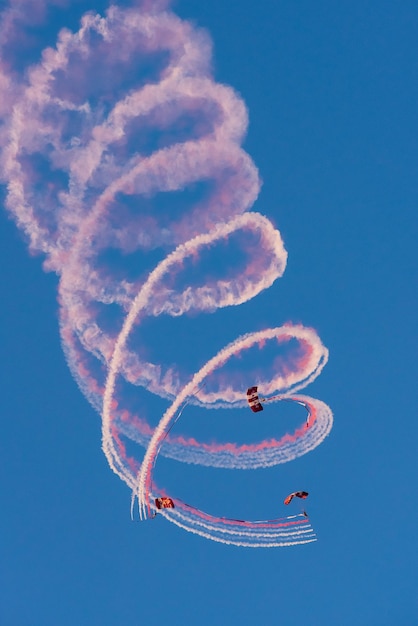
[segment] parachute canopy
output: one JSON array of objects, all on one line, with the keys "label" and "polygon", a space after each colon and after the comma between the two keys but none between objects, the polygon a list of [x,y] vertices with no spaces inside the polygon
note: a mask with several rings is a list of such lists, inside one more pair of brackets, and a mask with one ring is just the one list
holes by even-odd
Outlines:
[{"label": "parachute canopy", "polygon": [[166,509],[173,508],[174,510],[175,506],[174,503],[172,499],[168,497],[159,497],[155,499],[155,504],[157,509]]},{"label": "parachute canopy", "polygon": [[250,387],[247,391],[247,400],[252,411],[254,412],[258,412],[263,410],[263,407],[259,400],[258,391],[258,387],[256,386],[252,386],[254,387]]},{"label": "parachute canopy", "polygon": [[291,502],[294,497],[297,497],[302,499],[306,499],[308,496],[309,495],[308,492],[304,491],[298,491],[290,494],[284,499],[284,504],[287,505]]}]

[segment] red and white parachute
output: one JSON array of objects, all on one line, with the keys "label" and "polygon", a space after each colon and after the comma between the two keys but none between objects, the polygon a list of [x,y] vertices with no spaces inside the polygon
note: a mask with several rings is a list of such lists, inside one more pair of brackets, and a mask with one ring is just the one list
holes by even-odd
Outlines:
[{"label": "red and white parachute", "polygon": [[258,386],[254,386],[247,389],[247,400],[250,407],[253,412],[259,412],[263,410],[263,407],[259,399],[258,392]]}]

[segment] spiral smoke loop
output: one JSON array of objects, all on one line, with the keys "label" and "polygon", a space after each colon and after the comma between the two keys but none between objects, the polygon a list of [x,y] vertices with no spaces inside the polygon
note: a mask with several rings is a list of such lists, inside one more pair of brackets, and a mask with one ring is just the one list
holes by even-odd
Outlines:
[{"label": "spiral smoke loop", "polygon": [[[113,5],[102,15],[90,11],[82,16],[79,30],[60,29],[54,44],[42,49],[23,68],[18,52],[25,48],[27,24],[47,19],[50,6],[64,7],[65,2],[14,0],[1,14],[0,44],[2,48],[0,83],[4,97],[0,105],[2,182],[7,186],[6,207],[27,239],[30,251],[44,255],[44,268],[59,275],[60,331],[67,362],[81,390],[102,416],[103,449],[111,468],[137,494],[143,516],[154,507],[153,470],[158,453],[184,462],[217,467],[250,469],[284,463],[315,448],[332,428],[332,411],[321,401],[295,394],[316,378],[326,363],[329,354],[314,330],[291,323],[240,336],[202,364],[194,374],[179,367],[156,362],[132,340],[149,318],[214,312],[221,308],[242,305],[270,286],[283,274],[288,257],[279,232],[265,216],[250,211],[261,187],[256,167],[241,147],[248,123],[244,102],[230,87],[216,83],[211,74],[211,42],[206,32],[175,16],[161,3],[146,3],[129,8]],[[167,433],[186,401],[210,409],[244,406],[246,380],[221,376],[221,369],[232,359],[269,342],[292,347],[289,363],[278,362],[276,369],[257,376],[264,393],[302,401],[310,412],[309,428],[298,429],[293,435],[249,445],[207,443]],[[267,522],[241,522],[214,517],[180,502],[173,511],[161,511],[166,518],[189,531],[221,542],[253,547],[291,545],[316,540],[309,521],[296,516]],[[241,267],[227,265],[213,275],[199,274],[185,281],[186,271],[231,242],[243,253]],[[164,398],[171,403],[155,429],[128,401],[127,386]],[[122,269],[142,258],[155,260],[136,274]],[[128,452],[128,443],[147,449],[141,461]]]}]

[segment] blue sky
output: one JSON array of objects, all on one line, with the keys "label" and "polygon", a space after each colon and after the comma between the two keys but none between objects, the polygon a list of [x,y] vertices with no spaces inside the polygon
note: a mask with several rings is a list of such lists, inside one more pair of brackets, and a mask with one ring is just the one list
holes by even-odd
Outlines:
[{"label": "blue sky", "polygon": [[[258,168],[264,184],[254,209],[268,216],[282,234],[290,258],[283,278],[236,313],[234,309],[177,323],[176,332],[182,345],[197,345],[206,358],[239,333],[292,321],[314,327],[330,352],[329,364],[306,392],[330,405],[336,421],[329,437],[313,452],[288,464],[254,472],[233,472],[182,465],[163,459],[157,470],[163,484],[221,511],[231,498],[244,499],[243,507],[255,520],[270,496],[273,510],[287,492],[300,487],[311,492],[308,510],[319,542],[293,548],[252,550],[221,545],[184,532],[162,519],[140,524],[129,521],[130,491],[109,469],[102,452],[100,419],[73,381],[61,347],[58,327],[57,276],[43,271],[41,257],[28,255],[26,241],[4,210],[0,215],[2,274],[1,459],[2,514],[0,523],[2,596],[0,619],[3,626],[112,626],[163,619],[175,624],[243,624],[412,626],[418,622],[416,513],[416,371],[417,267],[415,245],[418,233],[416,167],[417,161],[417,5],[413,2],[323,2],[319,4],[266,1],[233,3],[177,0],[172,10],[209,31],[214,45],[214,77],[239,92],[249,109],[250,123],[244,146]],[[79,14],[78,3],[55,20],[75,27]],[[276,427],[274,410],[264,411],[262,437]],[[41,37],[50,44],[55,38],[56,24],[48,20]],[[235,437],[257,436],[257,425],[242,419],[246,429]],[[155,334],[154,351],[163,353],[166,348],[162,332]],[[207,423],[197,427],[206,436]]]}]

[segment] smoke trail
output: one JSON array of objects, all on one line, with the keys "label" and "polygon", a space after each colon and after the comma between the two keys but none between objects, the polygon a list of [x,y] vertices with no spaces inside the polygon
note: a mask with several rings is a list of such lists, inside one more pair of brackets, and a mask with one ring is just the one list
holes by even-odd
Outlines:
[{"label": "smoke trail", "polygon": [[[149,319],[215,312],[219,308],[241,305],[270,287],[285,271],[287,256],[280,234],[266,217],[249,211],[258,196],[260,185],[257,169],[241,146],[248,124],[246,106],[232,88],[214,82],[211,71],[211,41],[206,32],[175,16],[164,2],[136,2],[127,7],[111,5],[104,14],[89,12],[81,15],[78,29],[61,28],[54,43],[42,47],[42,36],[26,38],[26,26],[45,23],[53,6],[64,19],[66,0],[12,0],[0,16],[0,86],[4,95],[0,104],[1,180],[7,186],[6,207],[27,239],[30,252],[43,255],[45,268],[59,275],[60,333],[69,367],[83,393],[102,416],[103,449],[112,470],[138,495],[141,514],[146,515],[154,506],[153,470],[158,453],[188,463],[227,468],[252,469],[286,462],[310,451],[322,441],[332,427],[332,411],[321,401],[295,394],[315,379],[327,363],[328,353],[313,329],[290,324],[241,336],[214,355],[202,355],[195,374],[180,362],[168,365],[153,358],[135,338]],[[281,438],[242,446],[235,443],[214,444],[167,433],[185,401],[208,409],[233,408],[244,406],[245,377],[227,378],[221,369],[256,348],[260,353],[270,341],[284,354],[255,376],[264,393],[304,403],[310,413],[309,424]],[[218,541],[258,547],[305,543],[316,539],[308,521],[233,522],[208,515],[180,502],[173,513],[163,512],[167,519],[190,531]],[[155,429],[131,402],[128,385],[171,402]],[[229,247],[235,251],[233,263],[198,272],[199,265]],[[133,442],[147,449],[143,461],[129,452]]]}]

